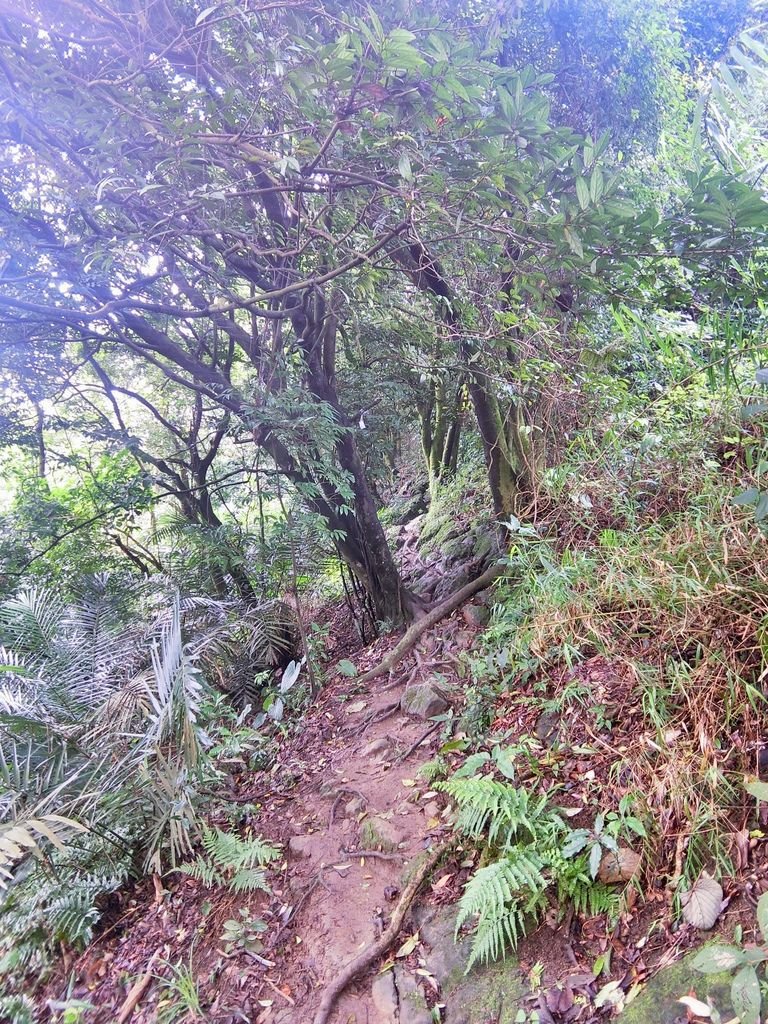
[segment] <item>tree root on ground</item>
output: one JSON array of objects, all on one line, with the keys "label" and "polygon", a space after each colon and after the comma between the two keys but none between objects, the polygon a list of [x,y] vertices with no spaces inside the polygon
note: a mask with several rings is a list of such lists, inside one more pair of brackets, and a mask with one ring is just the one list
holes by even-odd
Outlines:
[{"label": "tree root on ground", "polygon": [[438,730],[443,723],[441,722],[436,722],[411,745],[404,753],[400,755],[392,762],[394,766],[399,765],[410,757],[411,754],[415,752],[422,743],[431,736],[434,732]]},{"label": "tree root on ground", "polygon": [[395,908],[389,925],[380,938],[346,966],[327,986],[313,1020],[313,1024],[327,1024],[336,1001],[346,988],[388,950],[397,938],[408,910],[423,882],[442,858],[456,843],[458,839],[454,838],[435,848],[416,870],[404,890]]},{"label": "tree root on ground", "polygon": [[365,683],[393,669],[414,646],[422,634],[474,595],[488,586],[505,572],[505,566],[495,564],[476,579],[461,588],[412,625],[406,632],[398,643],[380,663],[359,677],[357,683]]}]

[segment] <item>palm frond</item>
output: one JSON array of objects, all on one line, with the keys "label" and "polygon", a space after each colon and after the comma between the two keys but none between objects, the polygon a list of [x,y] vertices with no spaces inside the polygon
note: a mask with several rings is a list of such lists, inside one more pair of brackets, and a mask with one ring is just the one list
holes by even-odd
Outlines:
[{"label": "palm frond", "polygon": [[4,888],[12,877],[11,869],[21,858],[30,853],[41,859],[47,856],[46,848],[47,842],[60,851],[66,849],[62,837],[72,833],[87,831],[80,822],[55,814],[48,814],[39,818],[18,819],[11,822],[0,824],[0,887]]}]

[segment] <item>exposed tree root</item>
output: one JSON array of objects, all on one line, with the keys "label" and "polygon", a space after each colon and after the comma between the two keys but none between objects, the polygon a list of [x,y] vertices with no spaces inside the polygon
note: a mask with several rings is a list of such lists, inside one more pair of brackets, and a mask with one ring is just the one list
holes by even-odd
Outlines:
[{"label": "exposed tree root", "polygon": [[414,751],[431,735],[440,728],[443,722],[436,722],[411,745],[404,753],[400,755],[394,760],[393,765],[398,765],[407,760]]},{"label": "exposed tree root", "polygon": [[327,986],[317,1011],[313,1019],[313,1024],[327,1024],[336,1001],[347,986],[385,953],[396,940],[406,914],[422,883],[446,852],[454,846],[458,839],[454,838],[436,847],[417,869],[404,890],[395,908],[389,925],[380,938],[346,966]]},{"label": "exposed tree root", "polygon": [[422,634],[478,592],[486,588],[505,571],[505,567],[497,564],[492,566],[476,579],[467,584],[449,597],[416,622],[408,629],[399,642],[380,663],[362,675],[356,682],[365,683],[393,669],[414,646]]}]

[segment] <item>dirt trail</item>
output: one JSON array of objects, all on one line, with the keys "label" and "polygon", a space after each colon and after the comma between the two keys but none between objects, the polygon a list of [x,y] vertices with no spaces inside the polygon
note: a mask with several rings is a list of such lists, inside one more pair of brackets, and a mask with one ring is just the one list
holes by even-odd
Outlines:
[{"label": "dirt trail", "polygon": [[[431,676],[428,662],[418,671],[406,666],[394,674],[394,685],[385,679],[374,680],[358,691],[351,679],[327,690],[320,705],[307,721],[298,744],[285,751],[282,767],[300,777],[291,800],[291,820],[287,822],[279,801],[265,807],[259,823],[265,833],[287,843],[288,867],[286,901],[300,904],[290,928],[291,936],[279,965],[280,987],[287,985],[295,1006],[278,999],[257,1018],[263,1024],[292,1024],[310,1020],[325,986],[339,970],[379,937],[398,898],[409,864],[449,831],[439,817],[439,802],[417,771],[440,740],[436,730],[415,749],[414,745],[430,728],[431,722],[392,710],[408,683],[412,686]],[[342,996],[331,1019],[346,1024],[387,1024],[391,1018],[373,1003],[370,976]],[[427,634],[426,644],[440,647],[444,638],[467,645],[473,636],[458,613]],[[458,680],[443,668],[445,693],[457,695]],[[385,856],[361,856],[361,851],[378,846]],[[354,691],[347,701],[344,690]]]}]

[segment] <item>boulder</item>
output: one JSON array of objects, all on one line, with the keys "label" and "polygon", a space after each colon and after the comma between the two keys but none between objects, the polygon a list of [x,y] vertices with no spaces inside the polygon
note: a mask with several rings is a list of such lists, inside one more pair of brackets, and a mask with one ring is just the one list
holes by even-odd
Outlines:
[{"label": "boulder", "polygon": [[624,1024],[674,1024],[687,1018],[684,1008],[678,1001],[681,996],[692,994],[718,1011],[722,1021],[737,1019],[731,998],[731,988],[732,974],[726,973],[705,975],[693,970],[691,963],[697,953],[692,953],[676,963],[665,968],[649,981],[621,1014],[620,1021]]},{"label": "boulder", "polygon": [[471,938],[465,937],[456,942],[454,938],[456,907],[420,907],[414,909],[414,918],[420,929],[422,940],[430,948],[425,958],[427,968],[441,986],[441,1000],[446,1004],[444,1024],[476,1024],[480,1021],[491,1020],[500,1024],[511,1024],[524,1018],[520,1015],[524,1002],[523,974],[512,955],[504,961],[485,967],[476,964],[467,975],[466,971],[471,947]]},{"label": "boulder", "polygon": [[414,976],[407,968],[398,965],[395,969],[395,984],[398,996],[399,1008],[399,1024],[432,1024],[433,1018],[422,991]]},{"label": "boulder", "polygon": [[360,751],[361,756],[368,757],[384,756],[390,752],[391,746],[390,740],[386,737],[380,737],[366,744]]},{"label": "boulder", "polygon": [[345,804],[345,814],[350,817],[356,817],[364,811],[366,807],[366,802],[361,797],[355,796]]},{"label": "boulder", "polygon": [[291,855],[298,858],[310,858],[313,854],[313,848],[317,837],[310,835],[295,835],[289,838],[288,848]]},{"label": "boulder", "polygon": [[415,718],[427,719],[443,713],[448,710],[449,705],[442,691],[435,685],[425,682],[408,687],[404,692],[401,699],[401,709],[403,713]]},{"label": "boulder", "polygon": [[397,991],[395,987],[394,972],[390,969],[376,977],[373,983],[371,995],[376,1016],[371,1024],[397,1024],[398,1018],[398,1002]]}]

